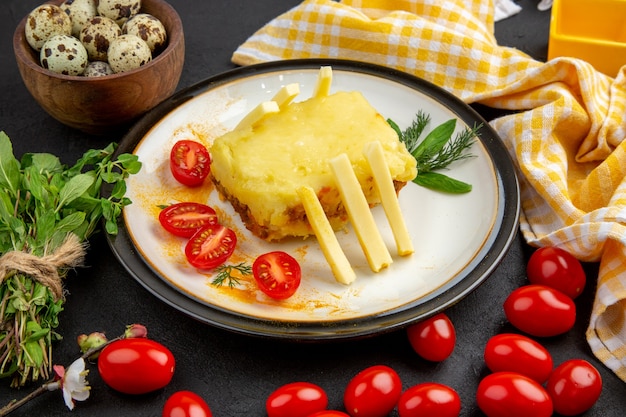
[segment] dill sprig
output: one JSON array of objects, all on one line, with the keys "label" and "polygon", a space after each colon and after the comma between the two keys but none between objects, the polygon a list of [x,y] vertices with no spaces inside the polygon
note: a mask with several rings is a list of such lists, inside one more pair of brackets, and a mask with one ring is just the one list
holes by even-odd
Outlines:
[{"label": "dill sprig", "polygon": [[221,265],[214,270],[218,273],[213,280],[212,284],[217,286],[221,286],[225,283],[227,283],[230,289],[241,284],[240,280],[241,276],[251,275],[252,271],[252,267],[244,262],[235,265],[225,264]]}]

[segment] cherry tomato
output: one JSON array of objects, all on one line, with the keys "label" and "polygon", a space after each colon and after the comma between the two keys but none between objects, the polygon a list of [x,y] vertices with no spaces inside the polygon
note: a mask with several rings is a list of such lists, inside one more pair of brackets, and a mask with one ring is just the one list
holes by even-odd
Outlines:
[{"label": "cherry tomato", "polygon": [[185,247],[185,254],[189,263],[195,267],[201,269],[212,269],[222,264],[231,256],[235,249],[237,241],[235,231],[220,224],[206,226],[197,231],[190,239]]},{"label": "cherry tomato", "polygon": [[272,298],[279,300],[285,299],[293,295],[299,286],[301,281],[301,269],[296,259],[284,252],[280,251],[275,251],[260,255],[254,262],[252,268],[254,277],[260,289],[267,295]]},{"label": "cherry tomato", "polygon": [[169,232],[177,236],[189,238],[202,227],[209,225],[216,225],[218,222],[218,218],[214,209],[207,205],[193,202],[181,202],[169,206],[163,209],[159,215],[159,221],[163,228]]},{"label": "cherry tomato", "polygon": [[548,286],[556,289],[564,293],[573,299],[579,296],[582,292],[586,283],[586,275],[579,260],[566,251],[562,249],[554,247],[544,247],[536,250],[530,257],[527,267],[527,274],[529,281],[533,284],[539,284]]},{"label": "cherry tomato", "polygon": [[504,302],[505,315],[511,324],[520,330],[533,336],[542,337],[555,336],[569,331],[575,323],[576,317],[576,307],[572,299],[563,293],[553,288],[541,285],[532,284],[518,288],[512,292]]},{"label": "cherry tomato", "polygon": [[170,169],[175,179],[182,184],[191,187],[201,185],[210,172],[210,166],[211,160],[210,155],[206,147],[201,143],[191,140],[180,140],[173,145],[170,154]]},{"label": "cherry tomato", "polygon": [[522,335],[507,333],[496,335],[489,339],[485,347],[484,354],[484,359],[487,366],[492,372],[507,371],[517,372],[531,378],[540,383],[545,382],[551,374],[553,367],[553,361],[551,356],[547,349],[534,340]]},{"label": "cherry tomato", "polygon": [[127,394],[144,394],[164,387],[171,381],[175,366],[175,359],[171,352],[163,345],[153,340],[144,338],[130,338],[114,341],[103,349],[98,358],[98,371],[103,381],[110,387],[117,391]]},{"label": "cherry tomato", "polygon": [[600,396],[602,389],[602,380],[600,375],[596,368],[587,361],[580,359],[572,359],[564,362],[555,368],[546,385],[546,389],[553,401],[555,411],[561,415],[570,416],[581,414],[591,408],[596,402]]},{"label": "cherry tomato", "polygon": [[485,377],[479,384],[476,395],[477,404],[487,417],[548,417],[552,415],[553,409],[552,400],[543,387],[534,380],[520,374],[512,372],[496,372]]},{"label": "cherry tomato", "polygon": [[418,323],[412,325],[407,328],[407,334],[411,345],[415,352],[423,358],[430,361],[439,362],[448,358],[454,350],[456,339],[455,329],[451,321],[445,313],[439,313],[432,317]]},{"label": "cherry tomato", "polygon": [[411,387],[401,394],[398,404],[399,417],[459,417],[461,406],[460,398],[457,392],[453,389],[445,385],[437,383],[422,383]]},{"label": "cherry tomato", "polygon": [[341,411],[333,410],[322,410],[309,415],[306,417],[350,417],[349,415]]},{"label": "cherry tomato", "polygon": [[328,398],[326,392],[320,387],[312,383],[304,382],[293,382],[280,387],[270,394],[266,402],[266,409],[268,417],[306,417],[313,413],[323,410],[328,406]]},{"label": "cherry tomato", "polygon": [[398,374],[390,367],[383,365],[374,365],[363,370],[353,377],[349,382],[344,392],[344,405],[348,414],[353,417],[380,417],[387,416],[397,404],[402,392],[402,383]]},{"label": "cherry tomato", "polygon": [[178,391],[171,395],[166,402],[163,409],[162,417],[212,417],[211,410],[202,397],[191,391]]}]

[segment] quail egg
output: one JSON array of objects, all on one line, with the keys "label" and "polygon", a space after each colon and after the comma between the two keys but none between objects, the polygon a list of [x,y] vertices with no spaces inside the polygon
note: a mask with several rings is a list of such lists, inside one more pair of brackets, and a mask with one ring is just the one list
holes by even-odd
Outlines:
[{"label": "quail egg", "polygon": [[99,15],[107,17],[115,21],[120,27],[129,19],[135,15],[138,14],[141,8],[141,0],[98,0],[97,10]]},{"label": "quail egg", "polygon": [[100,16],[96,16],[87,22],[80,32],[80,40],[85,47],[91,60],[107,61],[108,57],[107,52],[113,40],[122,34],[121,29],[112,19]]},{"label": "quail egg", "polygon": [[112,41],[108,51],[108,62],[115,73],[123,72],[138,68],[143,65],[151,61],[152,55],[149,47],[145,41],[135,35],[123,34]]},{"label": "quail egg", "polygon": [[56,73],[75,76],[82,75],[88,64],[88,58],[87,51],[79,40],[70,35],[54,35],[45,42],[40,51],[40,62],[42,67]]},{"label": "quail egg", "polygon": [[99,61],[91,61],[87,66],[84,71],[83,75],[87,77],[97,77],[115,74],[108,63],[109,62]]},{"label": "quail egg", "polygon": [[149,14],[143,12],[132,17],[123,25],[122,29],[123,33],[135,35],[144,40],[148,45],[153,53],[162,49],[166,45],[167,37],[166,29],[160,20]]},{"label": "quail egg", "polygon": [[72,23],[70,17],[58,6],[49,4],[45,4],[39,6],[30,12],[27,18],[25,29],[25,37],[30,46],[35,50],[40,51],[44,43],[51,37],[58,34],[67,35],[71,35],[72,29]]},{"label": "quail egg", "polygon": [[72,35],[78,38],[83,26],[93,17],[97,16],[96,0],[65,0],[60,6],[70,17],[72,24]]}]

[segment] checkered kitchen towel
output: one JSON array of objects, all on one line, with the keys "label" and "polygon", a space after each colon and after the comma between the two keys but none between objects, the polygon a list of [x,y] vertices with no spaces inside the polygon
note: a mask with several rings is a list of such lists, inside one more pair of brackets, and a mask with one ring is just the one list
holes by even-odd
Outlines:
[{"label": "checkered kitchen towel", "polygon": [[535,60],[518,50],[498,45],[494,35],[494,7],[491,0],[341,0],[306,0],[260,29],[235,51],[232,62],[242,65],[294,58],[340,58],[366,61],[392,67],[415,75],[442,87],[468,103],[480,103],[491,107],[517,111],[490,122],[504,141],[516,163],[521,183],[522,202],[521,231],[528,243],[534,246],[559,246],[585,261],[600,261],[598,288],[587,333],[587,339],[595,355],[626,382],[626,178],[626,70],[614,78],[599,73],[588,63],[573,58],[559,58],[546,63]]}]

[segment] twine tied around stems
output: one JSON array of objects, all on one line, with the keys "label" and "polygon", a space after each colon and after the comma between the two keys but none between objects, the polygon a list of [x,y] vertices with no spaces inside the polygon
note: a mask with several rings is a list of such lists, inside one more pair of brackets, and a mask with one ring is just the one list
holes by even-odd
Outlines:
[{"label": "twine tied around stems", "polygon": [[56,300],[63,298],[63,291],[62,278],[59,272],[61,269],[78,267],[82,264],[86,253],[86,249],[77,236],[70,233],[61,245],[52,254],[41,256],[37,256],[27,252],[19,251],[11,251],[4,254],[0,257],[0,283],[3,281],[10,271],[17,271],[29,276],[33,279],[48,287],[51,291]]}]

